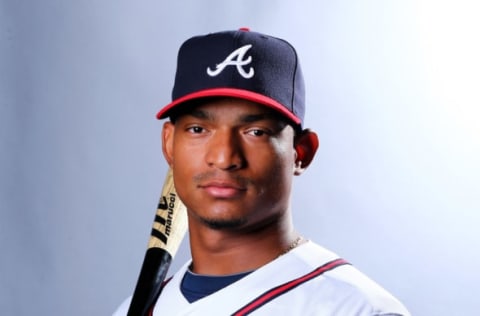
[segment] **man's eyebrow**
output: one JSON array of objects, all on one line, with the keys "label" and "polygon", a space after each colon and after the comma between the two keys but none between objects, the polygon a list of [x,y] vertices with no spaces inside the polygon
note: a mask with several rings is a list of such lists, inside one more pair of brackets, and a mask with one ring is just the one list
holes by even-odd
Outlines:
[{"label": "man's eyebrow", "polygon": [[247,114],[240,117],[240,121],[246,123],[251,123],[263,120],[278,120],[278,116],[273,114],[274,113],[267,112],[263,112],[265,113],[251,114]]},{"label": "man's eyebrow", "polygon": [[187,114],[196,118],[203,119],[213,119],[213,116],[207,111],[206,111],[199,109],[194,109],[187,113]]}]

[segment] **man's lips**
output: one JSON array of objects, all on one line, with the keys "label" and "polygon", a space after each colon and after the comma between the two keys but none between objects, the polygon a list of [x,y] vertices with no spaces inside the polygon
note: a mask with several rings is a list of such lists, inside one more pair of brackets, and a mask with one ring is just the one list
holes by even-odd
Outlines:
[{"label": "man's lips", "polygon": [[204,183],[200,183],[198,187],[204,190],[213,197],[217,198],[221,198],[225,199],[238,197],[238,196],[246,191],[246,187],[238,183],[234,182],[219,180],[213,180]]}]

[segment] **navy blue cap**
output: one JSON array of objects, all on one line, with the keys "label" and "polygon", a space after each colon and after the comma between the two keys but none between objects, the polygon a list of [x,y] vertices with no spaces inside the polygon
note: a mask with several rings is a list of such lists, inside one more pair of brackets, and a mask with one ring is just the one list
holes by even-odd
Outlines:
[{"label": "navy blue cap", "polygon": [[269,107],[277,111],[299,126],[303,123],[305,108],[305,96],[304,81],[296,51],[291,44],[281,39],[242,28],[237,31],[225,31],[191,38],[184,42],[178,53],[177,68],[171,102],[159,111],[157,115],[158,120],[167,117],[171,109],[179,107],[186,102],[194,99],[217,96],[234,97],[249,100]]}]

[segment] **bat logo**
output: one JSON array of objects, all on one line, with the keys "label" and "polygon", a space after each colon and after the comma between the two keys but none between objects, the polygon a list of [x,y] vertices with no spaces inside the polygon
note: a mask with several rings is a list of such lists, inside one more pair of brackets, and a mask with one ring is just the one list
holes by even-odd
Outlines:
[{"label": "bat logo", "polygon": [[174,193],[170,193],[169,199],[167,201],[167,197],[163,196],[161,201],[158,205],[158,209],[165,212],[157,212],[155,219],[154,228],[152,228],[151,235],[159,239],[166,245],[168,240],[168,236],[169,236],[171,232],[172,222],[175,205],[176,200],[176,196]]}]

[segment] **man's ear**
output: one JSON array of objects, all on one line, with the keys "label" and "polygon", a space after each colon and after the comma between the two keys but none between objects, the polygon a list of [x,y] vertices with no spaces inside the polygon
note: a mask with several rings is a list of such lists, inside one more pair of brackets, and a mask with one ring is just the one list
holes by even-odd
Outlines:
[{"label": "man's ear", "polygon": [[294,172],[295,175],[299,175],[309,166],[312,161],[319,146],[319,139],[316,133],[309,129],[305,129],[299,134],[295,138],[294,143],[294,147],[296,151],[295,169]]},{"label": "man's ear", "polygon": [[163,126],[162,133],[162,151],[165,159],[170,167],[172,167],[173,163],[173,145],[174,129],[175,127],[173,123],[169,121],[166,121]]}]

